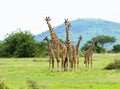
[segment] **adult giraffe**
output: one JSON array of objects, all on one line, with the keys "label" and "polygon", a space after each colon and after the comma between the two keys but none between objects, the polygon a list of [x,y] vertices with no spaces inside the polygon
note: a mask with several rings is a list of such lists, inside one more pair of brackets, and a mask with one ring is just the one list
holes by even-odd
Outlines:
[{"label": "adult giraffe", "polygon": [[67,59],[70,63],[70,67],[69,65],[70,69],[71,70],[74,68],[75,71],[76,63],[76,48],[73,44],[70,39],[70,27],[71,27],[69,22],[68,19],[65,19],[65,23],[64,21],[66,28],[66,39],[65,43],[67,48]]},{"label": "adult giraffe", "polygon": [[63,72],[65,68],[64,64],[65,62],[65,58],[67,53],[67,49],[64,43],[61,42],[55,33],[50,23],[50,19],[51,21],[50,17],[46,17],[45,20],[47,24],[51,35],[53,47],[54,52],[56,60],[57,60],[57,67],[59,72],[59,62],[60,62],[59,58],[61,58],[62,62],[61,64],[62,68],[62,70]]},{"label": "adult giraffe", "polygon": [[52,63],[52,72],[54,68],[54,61],[55,57],[52,44],[50,40],[49,41],[48,36],[46,36],[43,40],[47,41],[48,48],[49,54],[49,70],[51,67],[51,61]]},{"label": "adult giraffe", "polygon": [[92,66],[92,56],[93,50],[92,52],[94,45],[94,44],[96,40],[94,37],[92,40],[92,43],[89,47],[87,51],[86,51],[84,55],[85,59],[84,62],[86,65],[86,67],[89,67],[89,63],[91,60],[91,68]]}]

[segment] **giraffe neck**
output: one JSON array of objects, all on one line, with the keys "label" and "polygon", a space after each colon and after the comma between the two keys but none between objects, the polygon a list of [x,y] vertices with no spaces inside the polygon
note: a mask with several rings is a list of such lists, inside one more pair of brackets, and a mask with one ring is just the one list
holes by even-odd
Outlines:
[{"label": "giraffe neck", "polygon": [[91,44],[88,50],[91,51],[93,48],[93,44],[95,43],[92,43],[92,46]]},{"label": "giraffe neck", "polygon": [[46,40],[47,42],[49,50],[51,46],[51,43],[49,39]]},{"label": "giraffe neck", "polygon": [[76,48],[78,51],[79,47],[81,39],[79,39],[77,44],[76,47]]},{"label": "giraffe neck", "polygon": [[55,40],[53,41],[58,40],[58,38],[53,29],[50,23],[48,23],[48,25],[50,32],[52,40]]},{"label": "giraffe neck", "polygon": [[70,32],[69,34],[69,29],[70,28],[66,27],[66,42],[68,43],[72,42],[70,40],[70,34],[69,36]]}]

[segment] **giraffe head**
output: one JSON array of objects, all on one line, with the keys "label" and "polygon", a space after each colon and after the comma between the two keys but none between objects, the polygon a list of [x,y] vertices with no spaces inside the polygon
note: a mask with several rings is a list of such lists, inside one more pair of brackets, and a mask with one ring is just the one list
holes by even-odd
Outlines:
[{"label": "giraffe head", "polygon": [[80,35],[79,39],[82,40],[82,36]]},{"label": "giraffe head", "polygon": [[69,19],[65,19],[65,22],[64,22],[66,26],[68,29],[66,30],[70,30],[71,25],[68,20]]},{"label": "giraffe head", "polygon": [[96,42],[96,38],[92,38],[92,42],[95,43]]},{"label": "giraffe head", "polygon": [[68,21],[68,20],[69,19],[63,19],[66,21],[64,22],[66,26],[69,22]]},{"label": "giraffe head", "polygon": [[44,19],[47,23],[48,24],[51,19],[50,17],[47,17]]},{"label": "giraffe head", "polygon": [[48,36],[47,36],[42,40],[48,40]]}]

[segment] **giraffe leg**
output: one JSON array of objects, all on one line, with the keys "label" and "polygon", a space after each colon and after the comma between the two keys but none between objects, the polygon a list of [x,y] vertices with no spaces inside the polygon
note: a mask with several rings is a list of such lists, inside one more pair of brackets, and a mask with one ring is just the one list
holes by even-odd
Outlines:
[{"label": "giraffe leg", "polygon": [[88,64],[86,60],[86,69],[88,65]]},{"label": "giraffe leg", "polygon": [[69,65],[70,63],[69,68],[69,69],[71,72],[73,67],[73,63],[72,59],[69,59]]},{"label": "giraffe leg", "polygon": [[64,65],[65,71],[67,71],[68,64],[68,60],[66,56]]},{"label": "giraffe leg", "polygon": [[52,57],[52,71],[54,71],[54,59]]},{"label": "giraffe leg", "polygon": [[89,59],[91,58],[88,58],[88,67],[89,69],[89,64],[90,60]]},{"label": "giraffe leg", "polygon": [[92,67],[92,56],[91,58],[91,69]]},{"label": "giraffe leg", "polygon": [[59,63],[60,61],[57,57],[57,70],[59,73]]},{"label": "giraffe leg", "polygon": [[49,71],[51,68],[51,57],[49,57]]},{"label": "giraffe leg", "polygon": [[79,56],[77,59],[77,68],[79,68]]},{"label": "giraffe leg", "polygon": [[87,69],[87,57],[85,57],[84,63],[86,66]]},{"label": "giraffe leg", "polygon": [[87,57],[85,61],[86,65],[86,69],[88,66],[88,59]]},{"label": "giraffe leg", "polygon": [[76,62],[75,57],[73,63],[74,68],[74,72],[76,68]]},{"label": "giraffe leg", "polygon": [[74,64],[72,60],[71,62],[71,72],[73,69],[73,64]]},{"label": "giraffe leg", "polygon": [[71,61],[69,59],[69,71],[71,71],[72,65]]},{"label": "giraffe leg", "polygon": [[71,70],[69,71],[72,71],[74,67],[74,57],[72,56],[74,56],[71,52],[70,54],[70,58]]},{"label": "giraffe leg", "polygon": [[61,68],[63,71],[63,64],[64,66],[63,62],[63,58],[61,58]]},{"label": "giraffe leg", "polygon": [[87,57],[85,57],[84,64],[86,64]]},{"label": "giraffe leg", "polygon": [[66,57],[66,55],[62,57],[63,63],[63,70],[66,71],[67,71],[67,67],[68,59]]},{"label": "giraffe leg", "polygon": [[63,58],[62,61],[63,59],[62,64],[62,71],[65,71],[65,65],[64,67],[65,62]]},{"label": "giraffe leg", "polygon": [[57,48],[57,51],[54,53],[56,53],[56,57],[57,65],[57,70],[59,73],[59,61],[60,63],[59,56],[59,52]]}]

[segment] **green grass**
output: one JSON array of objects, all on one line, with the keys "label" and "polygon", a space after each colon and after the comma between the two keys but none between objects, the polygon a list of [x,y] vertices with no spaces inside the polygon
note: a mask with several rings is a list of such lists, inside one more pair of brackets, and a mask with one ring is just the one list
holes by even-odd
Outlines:
[{"label": "green grass", "polygon": [[[48,58],[0,58],[0,82],[4,82],[6,86],[7,86],[11,89],[28,89],[28,84],[26,83],[28,79],[32,79],[31,80],[36,82],[38,87],[40,87],[40,89],[120,89],[120,71],[118,70],[104,70],[103,68],[107,66],[110,62],[112,62],[116,59],[120,59],[120,54],[93,54],[93,68],[86,69],[84,63],[84,59],[82,56],[80,59],[80,68],[73,72],[67,71],[69,72],[61,72],[63,71],[57,72],[56,66],[55,64],[55,71],[53,72],[50,71],[48,67]],[[54,63],[56,64],[56,62]]]}]

